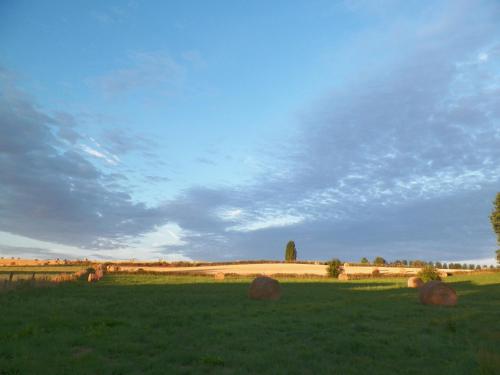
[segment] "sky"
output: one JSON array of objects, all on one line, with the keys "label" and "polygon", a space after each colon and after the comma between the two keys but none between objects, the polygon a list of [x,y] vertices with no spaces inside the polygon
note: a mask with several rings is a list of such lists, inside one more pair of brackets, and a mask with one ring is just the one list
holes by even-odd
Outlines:
[{"label": "sky", "polygon": [[488,217],[500,185],[500,7],[499,1],[161,1],[43,1],[5,0],[0,3],[0,251],[1,257],[184,260],[282,259],[287,240],[295,240],[299,259],[326,260],[335,257],[348,261],[381,256],[389,260],[416,259],[493,264],[496,241]]}]

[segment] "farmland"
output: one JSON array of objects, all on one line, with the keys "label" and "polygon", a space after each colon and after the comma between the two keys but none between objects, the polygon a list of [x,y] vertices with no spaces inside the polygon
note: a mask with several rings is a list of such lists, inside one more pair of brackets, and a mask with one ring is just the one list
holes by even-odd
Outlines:
[{"label": "farmland", "polygon": [[35,279],[42,279],[46,277],[61,274],[70,274],[86,268],[85,266],[77,265],[60,265],[56,266],[4,266],[0,267],[0,283],[4,282],[4,281],[9,279],[12,272],[12,281],[23,280],[27,280],[32,279],[34,274]]},{"label": "farmland", "polygon": [[280,278],[284,296],[278,301],[253,301],[246,298],[250,278],[242,276],[216,281],[210,277],[111,273],[98,283],[90,284],[83,281],[63,283],[52,288],[30,288],[0,294],[0,374],[159,374],[174,373],[253,374],[257,373],[288,374],[317,374],[321,373],[362,374],[402,373],[407,374],[496,374],[500,368],[500,323],[498,319],[500,308],[500,273],[452,276],[445,280],[457,290],[460,303],[452,309],[419,305],[416,290],[406,288],[406,278],[385,278],[342,282],[327,278]]}]

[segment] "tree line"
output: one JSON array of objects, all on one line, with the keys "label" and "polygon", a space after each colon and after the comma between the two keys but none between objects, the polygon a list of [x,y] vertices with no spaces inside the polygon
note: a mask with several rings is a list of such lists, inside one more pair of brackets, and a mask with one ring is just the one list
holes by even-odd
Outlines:
[{"label": "tree line", "polygon": [[[388,263],[383,257],[378,256],[371,262],[365,257],[361,258],[360,264],[365,265],[388,266],[411,267],[422,267],[429,266],[444,269],[466,269],[471,270],[488,268],[488,266],[484,265],[483,266],[476,264],[435,262],[418,260],[396,260]],[[500,265],[500,192],[498,192],[496,198],[493,202],[494,207],[489,218],[493,229],[497,237],[497,244],[499,248],[496,252],[496,260],[498,265]],[[294,241],[290,240],[286,245],[285,254],[285,261],[290,262],[296,261],[297,257],[297,249]],[[330,263],[340,264],[342,262],[336,258],[330,261]],[[495,268],[491,264],[489,268]]]}]

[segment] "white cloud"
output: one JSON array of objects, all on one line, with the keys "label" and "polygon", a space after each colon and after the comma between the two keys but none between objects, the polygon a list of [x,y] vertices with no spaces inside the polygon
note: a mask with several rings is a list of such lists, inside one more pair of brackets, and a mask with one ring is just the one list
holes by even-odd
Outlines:
[{"label": "white cloud", "polygon": [[489,56],[488,54],[483,52],[478,55],[478,60],[481,62],[486,62],[488,60]]},{"label": "white cloud", "polygon": [[136,246],[140,247],[151,248],[156,248],[172,246],[184,245],[186,243],[182,240],[183,234],[182,230],[178,224],[169,223],[161,226],[156,227],[154,230],[143,235],[136,241]]},{"label": "white cloud", "polygon": [[277,214],[267,214],[260,217],[254,218],[256,219],[246,221],[238,225],[232,226],[226,229],[227,231],[246,232],[251,232],[266,229],[280,227],[285,227],[301,223],[305,220],[305,217],[296,215],[288,214]]},{"label": "white cloud", "polygon": [[243,213],[243,210],[238,208],[223,208],[219,210],[216,214],[218,217],[225,221],[233,221],[241,217]]},{"label": "white cloud", "polygon": [[105,160],[108,164],[112,165],[116,165],[118,164],[120,160],[117,156],[110,153],[106,153],[102,152],[90,147],[90,146],[83,144],[79,147],[87,154],[97,158]]}]

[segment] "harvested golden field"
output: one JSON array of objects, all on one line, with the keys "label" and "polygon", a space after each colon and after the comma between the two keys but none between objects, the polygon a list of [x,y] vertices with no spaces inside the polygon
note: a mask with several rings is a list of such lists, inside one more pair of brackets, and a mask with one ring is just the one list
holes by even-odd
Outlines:
[{"label": "harvested golden field", "polygon": [[[264,263],[260,264],[242,264],[212,265],[177,267],[148,266],[138,265],[119,266],[121,271],[128,272],[135,272],[141,269],[148,272],[177,273],[202,275],[200,274],[213,275],[219,273],[243,275],[253,275],[257,274],[268,275],[284,274],[291,275],[306,275],[327,276],[327,266],[320,264],[280,263]],[[350,275],[371,275],[374,270],[378,269],[381,275],[404,274],[409,276],[417,274],[421,268],[388,267],[368,266],[351,266],[346,264],[344,267],[344,272]],[[459,273],[470,272],[467,270],[448,270],[441,270],[448,273]]]}]

